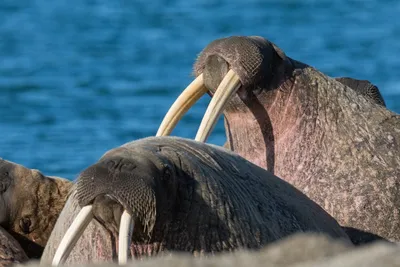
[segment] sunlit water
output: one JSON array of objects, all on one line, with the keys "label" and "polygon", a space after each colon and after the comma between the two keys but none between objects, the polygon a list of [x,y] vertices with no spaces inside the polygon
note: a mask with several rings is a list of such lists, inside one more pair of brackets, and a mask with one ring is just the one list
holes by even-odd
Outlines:
[{"label": "sunlit water", "polygon": [[[166,111],[182,90],[191,80],[192,65],[198,53],[212,40],[231,35],[260,35],[274,42],[291,57],[309,64],[332,76],[347,76],[369,80],[378,85],[389,108],[400,113],[400,1],[310,1],[185,1],[109,1],[61,0],[55,1],[1,0],[0,8],[0,157],[40,170],[49,175],[56,175],[73,179],[84,168],[93,163],[106,151],[129,141],[148,136],[154,135]],[[173,134],[193,138],[209,99],[205,97],[186,115]],[[222,144],[225,140],[222,120],[208,142]]]}]

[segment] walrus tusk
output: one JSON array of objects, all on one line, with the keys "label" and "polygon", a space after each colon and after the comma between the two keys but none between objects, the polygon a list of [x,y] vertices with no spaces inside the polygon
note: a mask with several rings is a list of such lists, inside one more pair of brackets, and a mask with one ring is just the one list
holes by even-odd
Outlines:
[{"label": "walrus tusk", "polygon": [[132,219],[132,216],[125,210],[122,215],[121,217],[120,224],[119,236],[118,257],[118,263],[121,265],[126,264],[128,259],[128,254],[130,250],[130,248],[132,236],[134,225],[134,223]]},{"label": "walrus tusk", "polygon": [[239,78],[237,74],[231,69],[225,76],[221,82],[213,96],[209,105],[206,111],[196,135],[195,139],[196,141],[205,142],[217,123],[219,117],[223,111],[226,104],[232,96],[234,94],[235,94],[240,87],[241,83]]},{"label": "walrus tusk", "polygon": [[179,96],[170,108],[164,118],[157,132],[156,136],[165,136],[170,134],[184,114],[209,90],[204,86],[203,78],[203,74],[200,74]]},{"label": "walrus tusk", "polygon": [[83,207],[76,217],[73,221],[71,225],[62,239],[57,249],[54,257],[52,262],[52,266],[57,266],[64,263],[72,250],[74,246],[93,217],[92,208],[92,204],[87,206]]}]

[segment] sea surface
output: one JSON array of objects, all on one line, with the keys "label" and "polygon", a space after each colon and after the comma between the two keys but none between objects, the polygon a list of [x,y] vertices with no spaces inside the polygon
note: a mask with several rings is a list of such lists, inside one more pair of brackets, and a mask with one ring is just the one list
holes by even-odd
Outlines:
[{"label": "sea surface", "polygon": [[[209,43],[215,39],[233,35],[260,35],[277,44],[288,56],[311,65],[331,76],[349,76],[360,79],[367,79],[379,87],[390,110],[400,113],[400,0],[366,0],[354,1],[340,0],[330,1],[320,0],[284,1],[248,0],[244,1],[226,0],[205,1],[121,0],[117,1],[101,0],[0,0],[0,157],[40,170],[46,174],[75,179],[79,172],[97,160],[105,151],[132,140],[154,135],[164,115],[174,100],[192,79],[192,66],[199,52]],[[194,138],[209,99],[206,95],[182,120],[172,135]],[[221,145],[226,141],[221,119],[208,142]]]}]

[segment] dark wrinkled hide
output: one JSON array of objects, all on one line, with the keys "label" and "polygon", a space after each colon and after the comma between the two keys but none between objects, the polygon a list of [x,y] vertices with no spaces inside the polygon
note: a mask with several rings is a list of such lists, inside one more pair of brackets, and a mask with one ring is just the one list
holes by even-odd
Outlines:
[{"label": "dark wrinkled hide", "polygon": [[[111,260],[115,253],[115,246],[122,206],[130,212],[135,219],[135,229],[132,240],[131,253],[138,258],[157,254],[184,251],[198,255],[235,250],[239,248],[257,249],[271,242],[300,231],[323,232],[333,237],[348,240],[347,236],[333,218],[291,185],[229,151],[219,147],[181,138],[165,137],[153,137],[132,142],[108,152],[96,163],[82,172],[53,232],[43,255],[42,262],[50,262],[62,235],[79,209],[78,205],[94,204],[94,216],[105,228],[94,222],[92,226],[97,227],[86,231],[73,251],[68,263],[99,261],[98,256],[103,260]],[[97,236],[110,243],[99,242]]]},{"label": "dark wrinkled hide", "polygon": [[342,227],[342,228],[346,233],[349,237],[354,245],[363,245],[369,243],[373,243],[377,241],[392,243],[387,240],[377,235],[357,229],[349,227]]},{"label": "dark wrinkled hide", "polygon": [[305,64],[289,58],[275,45],[260,37],[232,37],[214,41],[202,51],[195,65],[195,74],[204,74],[204,82],[212,95],[230,67],[240,76],[242,86],[225,108],[225,125],[228,142],[226,146],[250,161],[270,171],[294,185],[319,204],[344,226],[371,233],[392,240],[400,241],[400,204],[398,200],[400,185],[400,116],[385,108],[378,89],[368,82],[345,78],[334,79]]}]

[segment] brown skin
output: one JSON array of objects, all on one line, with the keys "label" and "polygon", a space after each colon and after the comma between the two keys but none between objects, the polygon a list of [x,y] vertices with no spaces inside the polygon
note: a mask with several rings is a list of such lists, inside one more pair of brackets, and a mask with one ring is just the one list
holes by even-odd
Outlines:
[{"label": "brown skin", "polygon": [[51,232],[66,201],[69,190],[72,186],[72,182],[58,177],[46,177],[37,170],[25,168],[24,166],[8,161],[0,159],[0,182],[2,186],[0,194],[1,198],[0,205],[0,223],[10,234],[16,238],[30,258],[40,258]]},{"label": "brown skin", "polygon": [[171,137],[152,137],[134,141],[109,151],[96,163],[89,167],[81,173],[53,231],[42,258],[42,264],[51,260],[63,234],[80,208],[89,204],[93,204],[93,214],[96,219],[80,238],[67,261],[68,264],[115,260],[117,250],[116,245],[121,214],[125,208],[134,218],[135,225],[132,237],[131,254],[138,258],[173,252],[189,252],[196,256],[236,250],[241,248],[258,249],[266,245],[297,232],[323,232],[332,237],[349,241],[348,237],[333,218],[320,207],[288,183],[228,150],[187,139]]},{"label": "brown skin", "polygon": [[[394,241],[400,241],[400,152],[400,116],[387,109],[371,94],[355,90],[307,65],[287,57],[277,46],[262,38],[250,40],[244,37],[234,37],[214,41],[201,53],[195,65],[195,75],[204,74],[204,83],[212,95],[224,76],[231,67],[241,79],[241,88],[228,103],[224,112],[226,133],[230,149],[252,162],[270,171],[294,185],[326,210],[344,226],[358,229],[378,235]],[[256,44],[257,49],[249,50]]]}]

